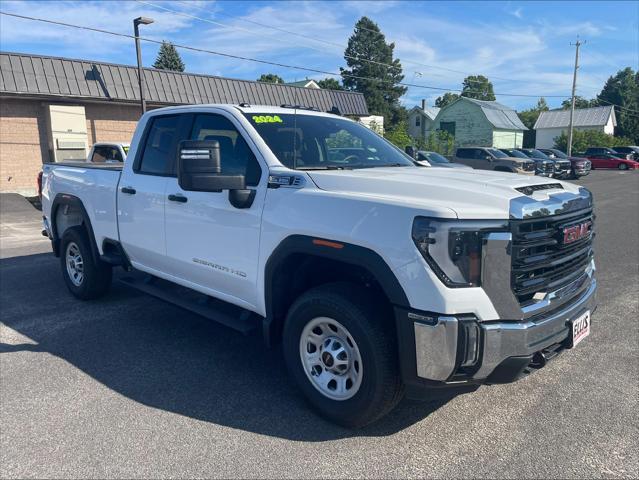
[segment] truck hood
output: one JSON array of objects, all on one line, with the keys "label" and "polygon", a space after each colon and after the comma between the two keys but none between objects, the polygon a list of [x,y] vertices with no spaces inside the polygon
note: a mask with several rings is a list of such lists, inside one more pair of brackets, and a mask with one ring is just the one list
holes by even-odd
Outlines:
[{"label": "truck hood", "polygon": [[394,203],[401,203],[414,208],[431,209],[435,207],[454,210],[458,218],[479,219],[509,219],[511,199],[525,196],[515,188],[552,183],[560,183],[564,188],[537,191],[528,198],[541,201],[546,200],[553,194],[569,192],[578,193],[578,187],[569,183],[561,182],[540,177],[533,177],[499,172],[467,169],[392,167],[346,170],[307,171],[314,183],[323,190],[366,197]]}]

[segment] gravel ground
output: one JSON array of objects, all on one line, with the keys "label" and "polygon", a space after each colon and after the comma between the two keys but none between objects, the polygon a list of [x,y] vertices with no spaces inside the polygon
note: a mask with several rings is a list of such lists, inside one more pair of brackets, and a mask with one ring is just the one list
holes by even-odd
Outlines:
[{"label": "gravel ground", "polygon": [[0,246],[0,476],[4,478],[51,477],[83,478],[128,477],[298,477],[453,477],[528,478],[639,477],[639,415],[639,322],[639,174],[597,171],[579,182],[594,191],[597,204],[597,259],[600,302],[589,338],[538,372],[514,384],[487,387],[444,401],[404,402],[385,419],[361,431],[347,431],[315,417],[285,373],[280,349],[265,350],[258,336],[247,337],[114,283],[113,291],[100,301],[85,303],[72,299],[62,283],[59,261],[50,254],[46,239],[40,237],[39,212],[14,198],[11,203],[2,195]]}]

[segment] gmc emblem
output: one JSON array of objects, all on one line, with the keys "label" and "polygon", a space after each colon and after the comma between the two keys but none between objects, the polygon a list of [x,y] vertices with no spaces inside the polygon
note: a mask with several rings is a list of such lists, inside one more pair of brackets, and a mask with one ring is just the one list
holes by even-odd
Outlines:
[{"label": "gmc emblem", "polygon": [[568,244],[573,243],[589,236],[591,229],[592,221],[587,221],[580,224],[575,225],[563,228],[563,244]]}]

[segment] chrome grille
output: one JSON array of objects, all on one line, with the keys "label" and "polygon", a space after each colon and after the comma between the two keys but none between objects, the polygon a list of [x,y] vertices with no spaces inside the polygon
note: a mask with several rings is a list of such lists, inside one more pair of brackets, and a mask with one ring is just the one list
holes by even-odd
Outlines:
[{"label": "chrome grille", "polygon": [[592,222],[586,237],[572,243],[564,244],[564,229],[594,220],[592,208],[568,214],[522,220],[511,220],[512,238],[512,265],[511,284],[513,292],[522,307],[534,303],[537,294],[545,294],[561,289],[583,276],[593,256],[592,245],[594,234]]}]

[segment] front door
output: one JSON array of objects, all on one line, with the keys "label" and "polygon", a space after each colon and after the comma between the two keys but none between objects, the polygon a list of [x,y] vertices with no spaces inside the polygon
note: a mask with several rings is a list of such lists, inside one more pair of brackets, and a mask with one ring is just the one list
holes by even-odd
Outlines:
[{"label": "front door", "polygon": [[118,217],[120,240],[134,267],[145,271],[162,270],[165,260],[165,192],[168,176],[175,161],[176,142],[185,120],[185,115],[169,115],[150,118],[135,158],[125,166],[118,188],[117,196],[118,202]]},{"label": "front door", "polygon": [[232,119],[220,114],[203,113],[194,115],[192,129],[187,138],[192,140],[217,141],[220,146],[222,174],[245,175],[247,187],[257,190],[254,201],[250,208],[239,209],[230,204],[228,191],[216,192],[182,191],[175,176],[167,180],[165,216],[166,222],[166,253],[171,275],[183,280],[183,284],[241,306],[249,308],[256,305],[258,255],[261,226],[261,218],[266,192],[266,169],[262,169],[255,156]]}]

